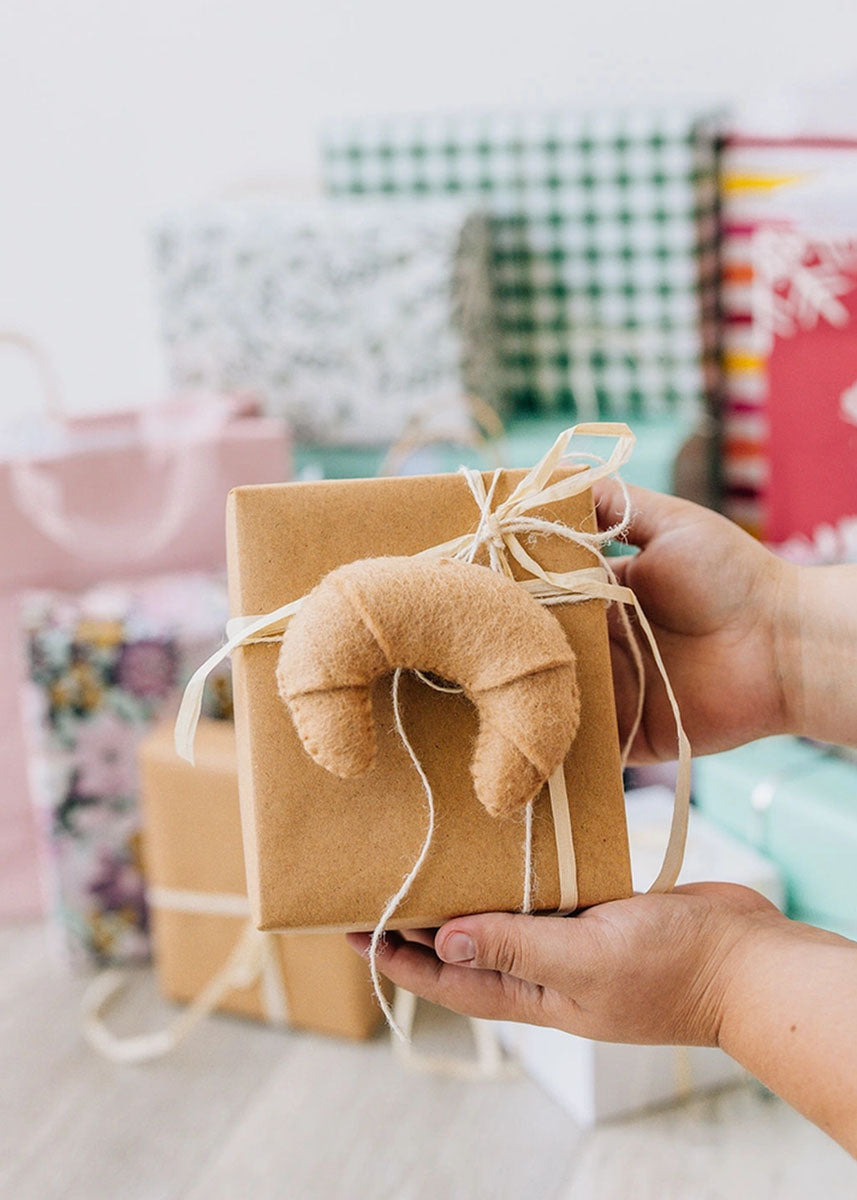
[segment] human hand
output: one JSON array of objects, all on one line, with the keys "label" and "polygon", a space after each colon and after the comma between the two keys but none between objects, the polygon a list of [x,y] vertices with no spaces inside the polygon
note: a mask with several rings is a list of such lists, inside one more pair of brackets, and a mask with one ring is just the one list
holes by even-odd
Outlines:
[{"label": "human hand", "polygon": [[[744,953],[774,926],[787,923],[773,905],[752,890],[729,884],[692,884],[663,895],[648,894],[596,906],[570,918],[493,913],[453,919],[438,930],[388,934],[378,953],[378,967],[392,982],[427,999],[470,1016],[552,1026],[595,1040],[657,1044],[717,1044],[731,980]],[[364,954],[368,951],[369,934],[350,934],[349,943]]]},{"label": "human hand", "polygon": [[[633,508],[627,541],[640,548],[636,555],[610,559],[619,580],[633,590],[651,624],[681,710],[685,730],[695,754],[706,754],[791,729],[790,675],[783,651],[785,630],[794,629],[798,590],[797,569],[774,555],[728,520],[698,505],[636,487],[628,487]],[[642,723],[630,751],[632,764],[676,758],[675,724],[664,689],[644,639],[639,639],[647,677]],[[622,742],[630,730],[637,703],[637,673],[615,605],[609,615],[617,712]],[[599,527],[606,528],[620,519],[625,501],[616,482],[606,479],[595,489]]]}]

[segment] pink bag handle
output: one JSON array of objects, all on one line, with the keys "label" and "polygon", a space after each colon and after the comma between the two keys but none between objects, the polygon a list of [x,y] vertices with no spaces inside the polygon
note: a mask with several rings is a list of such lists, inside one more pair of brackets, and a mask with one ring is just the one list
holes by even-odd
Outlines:
[{"label": "pink bag handle", "polygon": [[[42,535],[68,554],[104,566],[144,560],[159,553],[177,534],[195,509],[214,466],[218,437],[235,411],[234,403],[220,396],[206,395],[182,412],[178,409],[141,410],[138,415],[140,438],[152,463],[168,464],[170,469],[158,509],[143,531],[138,525],[72,515],[60,484],[50,470],[30,462],[11,462],[9,475],[12,498],[19,510]],[[33,338],[13,332],[0,332],[0,341],[19,347],[33,359],[42,380],[48,416],[67,427],[53,368],[47,355]]]},{"label": "pink bag handle", "polygon": [[15,330],[0,330],[0,344],[7,345],[17,349],[29,358],[36,371],[40,382],[45,412],[50,418],[64,423],[64,416],[57,376],[49,357],[42,346],[32,337]]}]

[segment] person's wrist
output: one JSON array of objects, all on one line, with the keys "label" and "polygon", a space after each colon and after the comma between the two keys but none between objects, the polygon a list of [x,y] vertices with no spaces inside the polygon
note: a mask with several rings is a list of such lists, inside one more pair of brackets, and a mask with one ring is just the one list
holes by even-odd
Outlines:
[{"label": "person's wrist", "polygon": [[742,911],[732,906],[713,904],[704,921],[694,923],[692,942],[686,957],[680,953],[675,956],[682,964],[680,976],[676,981],[676,996],[683,996],[683,1003],[678,1003],[673,1011],[674,1024],[672,1034],[676,1043],[716,1046],[720,1044],[721,1031],[738,1002],[736,982],[742,977],[745,958],[753,956],[756,946],[769,935],[772,918],[775,923],[785,920],[777,910],[755,895],[755,899],[763,906],[762,910]]},{"label": "person's wrist", "polygon": [[771,622],[771,638],[774,666],[774,676],[778,690],[775,727],[770,732],[774,734],[802,734],[806,723],[805,706],[805,686],[801,634],[803,619],[803,610],[807,603],[807,569],[783,560],[775,560],[775,582],[770,616]]},{"label": "person's wrist", "polygon": [[788,939],[792,930],[792,922],[780,912],[772,909],[743,915],[728,950],[719,965],[717,974],[716,999],[714,1006],[714,1043],[733,1057],[740,1057],[739,1037],[749,997],[769,955],[774,954],[784,938]]}]

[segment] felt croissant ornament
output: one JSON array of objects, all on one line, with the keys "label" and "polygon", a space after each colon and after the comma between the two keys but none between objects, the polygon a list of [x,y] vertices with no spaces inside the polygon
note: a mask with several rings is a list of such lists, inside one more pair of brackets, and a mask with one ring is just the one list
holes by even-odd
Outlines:
[{"label": "felt croissant ornament", "polygon": [[343,778],[361,775],[372,767],[377,748],[370,694],[372,681],[398,668],[423,671],[459,685],[478,710],[479,728],[471,768],[477,798],[492,815],[509,815],[525,807],[567,755],[579,724],[579,701],[574,655],[557,620],[513,580],[488,568],[448,558],[382,557],[357,561],[331,571],[305,599],[284,633],[277,669],[278,686],[306,752],[323,768]]}]

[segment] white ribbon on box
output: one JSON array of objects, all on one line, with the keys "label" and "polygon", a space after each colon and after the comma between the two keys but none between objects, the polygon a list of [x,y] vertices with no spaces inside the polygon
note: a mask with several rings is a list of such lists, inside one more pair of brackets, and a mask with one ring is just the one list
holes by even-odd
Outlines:
[{"label": "white ribbon on box", "polygon": [[90,1045],[105,1057],[114,1062],[138,1064],[160,1058],[173,1051],[189,1033],[215,1010],[228,992],[235,988],[247,988],[260,981],[263,1009],[269,1024],[288,1025],[288,1008],[279,957],[279,935],[257,930],[250,917],[247,897],[236,893],[212,893],[157,886],[151,886],[146,893],[149,906],[181,913],[242,917],[244,922],[233,948],[223,965],[181,1013],[162,1030],[137,1035],[121,1036],[112,1032],[105,1023],[106,1012],[130,981],[131,972],[112,968],[96,976],[85,991],[81,1004],[83,1034]]}]

